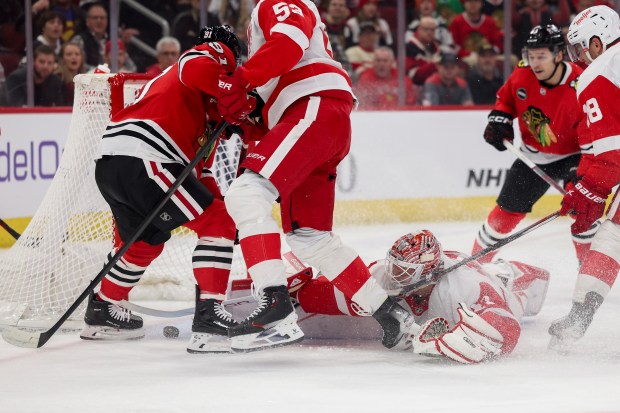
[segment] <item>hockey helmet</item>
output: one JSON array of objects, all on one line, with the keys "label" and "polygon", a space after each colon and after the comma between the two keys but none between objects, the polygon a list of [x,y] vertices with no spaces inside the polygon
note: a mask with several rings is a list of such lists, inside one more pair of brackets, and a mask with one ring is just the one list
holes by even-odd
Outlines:
[{"label": "hockey helmet", "polygon": [[564,37],[558,27],[552,24],[542,26],[535,26],[530,32],[525,44],[525,49],[532,49],[549,48],[554,54],[560,50],[564,50],[565,44]]},{"label": "hockey helmet", "polygon": [[386,257],[386,262],[388,281],[391,284],[388,289],[395,290],[400,290],[413,291],[437,282],[438,277],[433,274],[443,267],[442,252],[442,247],[433,233],[427,230],[423,230],[407,234],[399,238],[392,246],[389,250]]},{"label": "hockey helmet", "polygon": [[218,26],[206,26],[201,29],[197,40],[196,45],[212,42],[219,42],[224,44],[232,51],[236,61],[240,63],[241,47],[239,41],[232,28],[227,25],[220,25]]},{"label": "hockey helmet", "polygon": [[594,37],[598,37],[603,45],[603,51],[605,51],[608,45],[620,38],[620,18],[617,12],[606,6],[593,6],[583,11],[576,16],[570,25],[567,36],[568,44],[568,54],[571,60],[575,62],[579,61],[582,54],[591,62],[593,60],[589,53],[590,40]]}]

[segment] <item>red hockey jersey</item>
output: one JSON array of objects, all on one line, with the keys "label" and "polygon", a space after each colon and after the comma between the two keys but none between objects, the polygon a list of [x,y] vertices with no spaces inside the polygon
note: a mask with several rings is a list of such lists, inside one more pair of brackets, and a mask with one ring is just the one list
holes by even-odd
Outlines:
[{"label": "red hockey jersey", "polygon": [[521,62],[497,93],[496,109],[510,114],[514,117],[518,118],[519,126],[524,144],[528,150],[528,155],[532,161],[538,164],[546,164],[586,150],[591,146],[585,123],[585,117],[578,104],[576,94],[577,82],[583,70],[573,63],[566,63],[566,72],[558,85],[551,87],[541,84],[530,68]]},{"label": "red hockey jersey", "polygon": [[[209,114],[212,120],[218,120],[216,95],[219,75],[224,72],[234,72],[236,65],[235,58],[230,50],[219,43],[210,43],[197,46],[185,52],[176,63],[146,84],[135,102],[114,115],[106,128],[99,149],[99,157],[103,155],[125,155],[158,162],[169,162],[189,164],[200,147],[205,141]],[[199,177],[204,165],[198,164],[197,173]]]},{"label": "red hockey jersey", "polygon": [[278,0],[261,0],[253,10],[248,31],[248,61],[241,67],[242,75],[257,91],[265,103],[263,114],[266,125],[271,129],[279,120],[286,108],[301,97],[316,94],[352,99],[351,82],[346,72],[338,62],[334,60],[328,37],[315,4],[308,0],[291,0],[285,3]]},{"label": "red hockey jersey", "polygon": [[620,111],[619,107],[620,97],[620,44],[616,44],[600,56],[585,70],[580,78],[577,90],[578,100],[587,116],[587,123],[589,127],[595,156],[593,165],[586,174],[589,180],[594,183],[602,190],[610,192],[612,188],[620,182]]}]

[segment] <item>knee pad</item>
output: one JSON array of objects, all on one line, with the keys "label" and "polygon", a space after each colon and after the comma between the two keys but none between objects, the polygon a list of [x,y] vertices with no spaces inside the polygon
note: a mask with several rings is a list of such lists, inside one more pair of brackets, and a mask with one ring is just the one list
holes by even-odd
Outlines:
[{"label": "knee pad", "polygon": [[251,171],[247,171],[232,183],[225,197],[225,204],[228,212],[235,222],[242,238],[249,235],[253,235],[254,231],[250,228],[259,226],[258,232],[280,232],[272,216],[272,205],[279,195],[277,190],[269,180]]}]

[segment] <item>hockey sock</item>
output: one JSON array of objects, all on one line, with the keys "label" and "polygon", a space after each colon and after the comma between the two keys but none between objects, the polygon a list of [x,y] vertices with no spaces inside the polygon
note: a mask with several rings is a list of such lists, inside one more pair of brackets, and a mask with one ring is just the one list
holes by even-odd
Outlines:
[{"label": "hockey sock", "polygon": [[240,239],[240,244],[247,268],[257,290],[261,292],[264,287],[286,285],[286,271],[281,256],[281,240],[279,232],[253,235]]},{"label": "hockey sock", "polygon": [[574,302],[583,303],[588,292],[593,291],[605,298],[615,281],[620,269],[620,264],[613,258],[596,250],[590,250],[582,263],[576,284],[573,299]]},{"label": "hockey sock", "polygon": [[333,315],[344,315],[358,316],[359,307],[349,299],[345,297],[343,293],[334,287],[335,286],[324,277],[319,277],[308,282],[297,292],[295,297],[299,303],[300,307],[307,313],[311,313]]},{"label": "hockey sock", "polygon": [[[509,236],[511,231],[517,226],[525,216],[525,213],[511,212],[505,210],[498,206],[496,206],[489,215],[479,231],[472,250],[473,255],[486,248]],[[479,262],[484,263],[491,262],[498,251],[493,251],[478,259]]]},{"label": "hockey sock", "polygon": [[[130,291],[139,281],[150,263],[159,256],[163,249],[164,245],[152,245],[142,241],[137,241],[131,245],[127,251],[102,280],[100,290],[97,294],[99,298],[109,301],[116,302],[127,299]],[[117,250],[115,249],[107,255],[107,263]]]},{"label": "hockey sock", "polygon": [[199,299],[203,300],[210,299],[222,300],[225,298],[233,257],[233,241],[222,238],[200,237],[198,241],[193,253],[192,258],[193,271],[200,293]]}]

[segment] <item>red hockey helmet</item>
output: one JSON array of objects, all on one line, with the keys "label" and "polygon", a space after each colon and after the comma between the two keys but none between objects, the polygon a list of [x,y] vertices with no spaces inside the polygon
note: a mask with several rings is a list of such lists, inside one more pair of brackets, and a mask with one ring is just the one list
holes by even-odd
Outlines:
[{"label": "red hockey helmet", "polygon": [[407,234],[399,238],[392,246],[388,252],[386,257],[388,278],[391,283],[390,289],[397,289],[401,290],[404,288],[408,291],[413,291],[428,285],[436,283],[438,277],[434,277],[434,272],[443,267],[442,252],[442,247],[432,232],[424,230],[419,231]]}]

